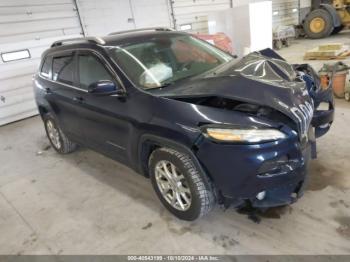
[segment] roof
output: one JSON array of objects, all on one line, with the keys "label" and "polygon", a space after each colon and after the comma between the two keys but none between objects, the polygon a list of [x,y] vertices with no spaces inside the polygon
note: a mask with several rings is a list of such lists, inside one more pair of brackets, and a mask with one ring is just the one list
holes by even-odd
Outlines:
[{"label": "roof", "polygon": [[91,36],[87,37],[76,38],[60,40],[55,42],[51,45],[51,48],[62,46],[67,46],[79,44],[93,44],[105,46],[112,45],[120,45],[125,43],[136,42],[157,36],[162,35],[162,36],[167,35],[184,35],[187,33],[175,31],[171,29],[163,28],[145,28],[143,29],[138,29],[126,31],[116,32],[112,33],[107,36],[101,37],[95,37]]},{"label": "roof", "polygon": [[187,33],[176,31],[139,31],[135,32],[131,31],[132,32],[127,32],[113,35],[109,35],[101,38],[105,41],[105,45],[120,45],[128,43],[140,42],[145,40],[150,39],[156,36],[164,36],[183,35],[187,35]]}]

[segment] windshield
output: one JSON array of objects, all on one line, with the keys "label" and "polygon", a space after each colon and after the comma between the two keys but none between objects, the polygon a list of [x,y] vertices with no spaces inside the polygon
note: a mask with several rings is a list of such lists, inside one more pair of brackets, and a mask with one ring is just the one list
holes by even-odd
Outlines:
[{"label": "windshield", "polygon": [[156,36],[143,42],[110,47],[109,52],[112,58],[123,70],[134,84],[145,89],[159,88],[173,83],[179,80],[201,74],[233,59],[232,56],[214,47],[207,43],[189,35],[185,35],[163,36]]}]

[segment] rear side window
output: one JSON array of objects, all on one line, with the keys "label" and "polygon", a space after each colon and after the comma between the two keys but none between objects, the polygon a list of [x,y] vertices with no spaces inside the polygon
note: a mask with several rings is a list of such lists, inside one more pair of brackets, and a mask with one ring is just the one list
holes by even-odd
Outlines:
[{"label": "rear side window", "polygon": [[52,64],[53,62],[52,70],[53,80],[63,83],[71,85],[75,84],[74,83],[75,63],[74,56],[71,55],[67,56],[54,57]]},{"label": "rear side window", "polygon": [[50,78],[51,65],[51,61],[50,57],[46,57],[43,63],[41,70],[41,75],[47,78]]},{"label": "rear side window", "polygon": [[83,55],[78,55],[79,73],[80,87],[86,89],[87,89],[89,85],[97,82],[101,80],[109,80],[113,81],[113,78],[104,66],[95,56],[89,54]]}]

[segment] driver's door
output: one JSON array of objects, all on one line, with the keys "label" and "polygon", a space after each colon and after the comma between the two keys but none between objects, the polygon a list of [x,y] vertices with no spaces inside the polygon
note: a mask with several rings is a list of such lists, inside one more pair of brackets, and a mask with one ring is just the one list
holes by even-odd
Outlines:
[{"label": "driver's door", "polygon": [[90,85],[102,80],[109,80],[120,86],[120,82],[116,79],[115,74],[110,68],[106,66],[106,61],[99,55],[91,51],[81,51],[77,53],[78,77],[78,81],[80,88],[87,91],[81,93],[81,115],[83,119],[83,128],[87,145],[122,162],[126,161],[126,149],[129,133],[129,122],[122,116],[125,111],[125,101],[115,96],[89,93],[88,90]]}]

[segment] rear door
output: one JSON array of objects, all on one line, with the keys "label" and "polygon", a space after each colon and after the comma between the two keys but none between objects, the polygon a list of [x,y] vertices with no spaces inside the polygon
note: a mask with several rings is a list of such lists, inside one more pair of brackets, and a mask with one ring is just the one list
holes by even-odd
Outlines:
[{"label": "rear door", "polygon": [[52,58],[52,69],[51,80],[46,87],[47,91],[46,99],[50,104],[59,122],[60,126],[69,137],[78,142],[83,140],[80,127],[80,121],[79,114],[81,102],[79,92],[81,91],[77,85],[77,80],[76,73],[77,69],[76,56],[76,52],[69,51],[54,55]]}]

